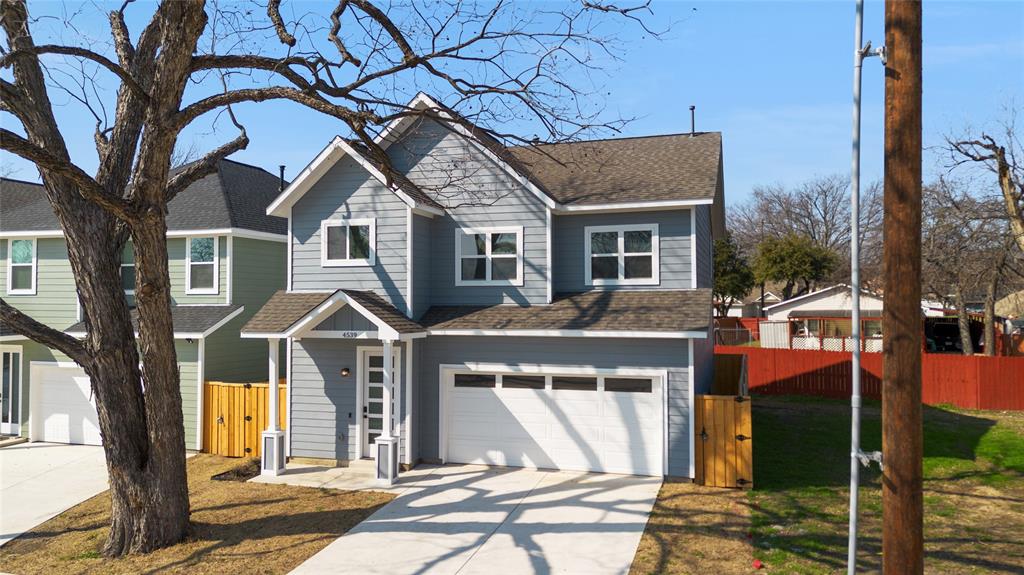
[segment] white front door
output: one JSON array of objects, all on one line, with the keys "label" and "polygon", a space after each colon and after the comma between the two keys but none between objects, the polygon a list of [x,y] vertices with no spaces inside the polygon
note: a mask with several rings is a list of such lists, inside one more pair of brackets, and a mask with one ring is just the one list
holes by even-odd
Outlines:
[{"label": "white front door", "polygon": [[6,348],[0,347],[0,389],[0,434],[7,435],[20,435],[21,369],[21,352],[20,347],[14,347]]},{"label": "white front door", "polygon": [[[384,403],[383,398],[384,365],[382,352],[377,350],[363,352],[361,362],[362,408],[362,449],[361,454],[365,457],[376,458],[376,452],[373,448],[376,438],[382,434],[384,429],[383,412]],[[394,423],[399,416],[398,386],[400,385],[400,356],[396,349],[392,367],[392,379],[395,389],[392,395],[392,432],[394,429]]]},{"label": "white front door", "polygon": [[446,374],[446,448],[445,461],[452,462],[661,476],[663,472],[663,377],[659,375],[587,373],[574,372],[569,374],[474,372],[452,370]]},{"label": "white front door", "polygon": [[33,416],[34,440],[61,443],[101,445],[101,441],[97,413],[91,391],[90,379],[81,368],[50,365],[32,365]]}]

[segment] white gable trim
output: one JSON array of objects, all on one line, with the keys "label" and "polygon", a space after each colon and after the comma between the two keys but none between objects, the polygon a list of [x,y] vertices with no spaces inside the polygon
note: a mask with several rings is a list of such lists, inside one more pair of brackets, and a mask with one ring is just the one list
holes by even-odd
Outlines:
[{"label": "white gable trim", "polygon": [[555,214],[567,214],[571,215],[597,213],[621,213],[664,210],[676,208],[684,208],[699,205],[713,205],[713,199],[708,199],[647,201],[576,205],[560,205],[555,210]]},{"label": "white gable trim", "polygon": [[[402,339],[397,331],[348,295],[344,291],[338,290],[316,307],[298,320],[281,333],[241,333],[239,337],[253,339],[276,338],[293,338],[298,339],[309,336],[314,328],[346,305],[350,306],[357,312],[377,327],[375,338],[397,340]],[[411,334],[406,334],[406,339]]]},{"label": "white gable trim", "polygon": [[266,210],[266,214],[282,217],[289,217],[290,208],[342,158],[349,156],[381,183],[394,193],[409,207],[436,215],[444,213],[435,207],[420,204],[397,186],[388,184],[385,175],[342,138],[336,136],[302,171],[291,183],[271,204]]}]

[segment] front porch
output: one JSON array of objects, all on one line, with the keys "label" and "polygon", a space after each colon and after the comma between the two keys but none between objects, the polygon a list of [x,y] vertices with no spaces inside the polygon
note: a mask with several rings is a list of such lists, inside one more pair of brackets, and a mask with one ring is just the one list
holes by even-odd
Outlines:
[{"label": "front porch", "polygon": [[[414,340],[427,336],[424,329],[374,293],[340,289],[333,292],[299,293],[278,292],[242,330],[242,337],[268,339],[268,374],[270,378],[268,426],[262,435],[262,476],[271,477],[305,475],[310,482],[323,484],[338,480],[360,485],[367,477],[355,475],[355,470],[370,470],[376,486],[392,486],[397,479],[400,463],[411,464],[412,427],[412,385]],[[286,401],[283,408],[277,400],[277,377],[281,363],[279,352],[281,339],[286,341]],[[316,469],[300,465],[285,466],[285,456],[341,464],[349,467],[320,467],[326,476],[313,479]],[[287,420],[294,424],[287,434],[276,425],[280,409],[288,410]]]}]

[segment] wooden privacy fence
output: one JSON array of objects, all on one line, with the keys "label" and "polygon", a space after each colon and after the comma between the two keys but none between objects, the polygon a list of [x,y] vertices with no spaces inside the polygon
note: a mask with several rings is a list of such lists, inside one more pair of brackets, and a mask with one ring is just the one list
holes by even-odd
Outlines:
[{"label": "wooden privacy fence", "polygon": [[[1024,410],[1024,357],[947,355],[924,353],[922,357],[922,401],[927,404],[951,404],[961,408],[999,410]],[[716,346],[716,353],[747,355],[747,378],[750,394],[807,395],[826,397],[845,398],[850,397],[852,373],[850,353],[808,350],[770,349],[733,346]],[[882,353],[862,353],[862,396],[875,399],[881,398]]]},{"label": "wooden privacy fence", "polygon": [[751,401],[749,397],[742,396],[697,395],[695,399],[695,482],[706,486],[750,489],[753,485],[752,468],[752,448]]},{"label": "wooden privacy fence", "polygon": [[[269,385],[265,383],[231,383],[207,381],[204,386],[203,409],[203,452],[230,457],[259,457],[261,453],[261,434],[267,427],[269,416]],[[281,380],[279,386],[279,427],[284,430],[286,422],[286,393],[285,380]]]}]

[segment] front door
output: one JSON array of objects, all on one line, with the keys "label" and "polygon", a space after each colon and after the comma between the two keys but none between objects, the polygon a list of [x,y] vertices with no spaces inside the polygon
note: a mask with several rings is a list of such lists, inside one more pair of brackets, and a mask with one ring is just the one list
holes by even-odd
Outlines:
[{"label": "front door", "polygon": [[[363,354],[362,376],[363,398],[362,454],[367,457],[376,458],[376,451],[373,447],[376,439],[384,430],[383,414],[384,410],[383,394],[384,368],[383,354],[379,351],[370,351]],[[400,376],[400,363],[396,352],[392,366],[392,380],[395,386],[392,395],[392,432],[394,429],[394,423],[398,415],[398,403],[397,399]]]},{"label": "front door", "polygon": [[0,395],[0,434],[7,435],[20,435],[20,404],[21,354],[20,350],[1,350],[0,356]]}]

